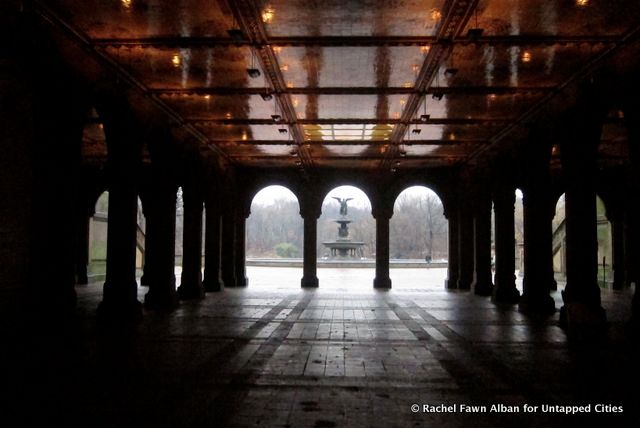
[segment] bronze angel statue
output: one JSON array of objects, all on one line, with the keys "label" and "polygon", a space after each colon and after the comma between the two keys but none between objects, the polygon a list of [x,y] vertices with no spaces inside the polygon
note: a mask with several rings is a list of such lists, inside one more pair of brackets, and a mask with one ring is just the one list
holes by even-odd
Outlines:
[{"label": "bronze angel statue", "polygon": [[354,199],[352,198],[345,198],[331,197],[336,200],[340,203],[340,210],[339,212],[341,216],[346,216],[347,214],[348,208],[347,203],[348,201]]}]

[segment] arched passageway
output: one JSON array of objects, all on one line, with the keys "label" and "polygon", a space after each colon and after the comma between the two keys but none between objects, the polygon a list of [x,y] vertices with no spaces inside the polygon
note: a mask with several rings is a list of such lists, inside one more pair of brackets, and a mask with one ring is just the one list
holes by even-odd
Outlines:
[{"label": "arched passageway", "polygon": [[446,261],[448,257],[448,223],[444,213],[444,207],[440,198],[433,190],[423,186],[412,186],[402,191],[395,200],[393,211],[393,216],[390,221],[390,253],[392,278],[395,282],[393,272],[399,272],[393,266],[404,269],[418,269],[412,277],[419,284],[420,278],[424,279],[428,276],[431,282],[437,277],[438,282],[443,281],[446,274]]}]

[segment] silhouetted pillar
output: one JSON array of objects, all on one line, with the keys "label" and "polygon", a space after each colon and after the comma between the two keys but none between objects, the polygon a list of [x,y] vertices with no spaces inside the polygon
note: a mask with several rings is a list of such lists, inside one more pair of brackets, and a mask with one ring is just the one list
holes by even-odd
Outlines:
[{"label": "silhouetted pillar", "polygon": [[[631,206],[625,211],[624,218],[624,236],[623,240],[624,244],[624,270],[624,285],[628,287],[637,282],[637,275],[636,260],[638,260],[637,251],[638,246],[636,241],[634,238],[637,232],[637,217],[632,213],[636,210]],[[634,205],[632,201],[630,205]]]},{"label": "silhouetted pillar", "polygon": [[319,287],[319,281],[317,277],[317,220],[320,214],[320,210],[306,209],[302,211],[304,224],[303,261],[303,276],[301,280],[301,287]]},{"label": "silhouetted pillar", "polygon": [[638,223],[640,216],[640,203],[637,197],[640,192],[640,108],[637,104],[636,98],[632,98],[632,103],[635,103],[625,109],[624,116],[628,131],[628,145],[630,161],[630,166],[628,170],[629,175],[630,197],[628,203],[626,222],[625,251],[627,253],[626,272],[626,276],[625,281],[627,285],[635,284],[635,289],[632,301],[632,308],[631,325],[636,331],[640,331],[640,285],[638,282],[638,271],[637,267],[640,257],[640,225]]},{"label": "silhouetted pillar", "polygon": [[235,239],[236,229],[232,210],[228,208],[224,210],[222,217],[221,264],[222,277],[225,287],[236,287],[235,256],[235,248],[236,250]]},{"label": "silhouetted pillar", "polygon": [[149,226],[148,227],[150,213],[153,209],[151,206],[153,202],[145,197],[142,200],[142,208],[145,219],[145,247],[142,274],[140,281],[140,286],[149,286],[151,279],[153,268],[154,252],[156,247],[152,240],[155,238],[153,232],[150,236],[148,232]]},{"label": "silhouetted pillar", "polygon": [[517,303],[520,295],[515,283],[515,246],[514,215],[515,191],[511,188],[505,188],[497,190],[494,197],[495,223],[495,286],[493,296],[494,301],[500,303]]},{"label": "silhouetted pillar", "polygon": [[163,173],[159,171],[155,181],[155,186],[151,193],[152,212],[147,219],[146,228],[146,236],[153,236],[154,257],[149,284],[149,290],[146,294],[144,303],[146,308],[162,310],[172,310],[178,305],[178,297],[176,289],[175,270],[175,241],[176,219],[176,186],[160,177]]},{"label": "silhouetted pillar", "polygon": [[235,266],[236,286],[243,287],[248,285],[248,280],[246,276],[246,220],[249,213],[237,212],[235,219]]},{"label": "silhouetted pillar", "polygon": [[475,294],[485,296],[491,296],[493,289],[491,263],[491,198],[487,195],[479,195],[476,207],[473,226],[474,226],[474,279],[472,284]]},{"label": "silhouetted pillar", "polygon": [[184,217],[183,240],[183,256],[182,265],[181,284],[178,290],[179,296],[183,299],[200,299],[205,297],[205,291],[202,282],[202,274],[201,270],[202,266],[202,227],[203,201],[201,195],[197,190],[190,186],[183,188]]},{"label": "silhouetted pillar", "polygon": [[459,208],[459,233],[458,231],[459,274],[457,288],[463,290],[469,290],[473,281],[474,267],[474,250],[473,213],[470,207]]},{"label": "silhouetted pillar", "polygon": [[623,289],[625,277],[625,266],[624,243],[624,224],[622,212],[616,212],[611,214],[607,213],[611,224],[612,252],[613,283],[612,286],[614,290],[618,290]]},{"label": "silhouetted pillar", "polygon": [[203,284],[206,291],[209,292],[220,291],[225,287],[221,276],[221,239],[222,221],[220,213],[219,201],[217,199],[215,194],[208,194],[206,199],[205,236],[205,267]]},{"label": "silhouetted pillar", "polygon": [[108,319],[116,321],[139,321],[142,316],[141,304],[137,299],[136,266],[137,203],[137,193],[136,182],[133,171],[128,168],[112,168],[112,182],[109,188],[108,207],[107,255],[106,278],[103,291],[103,299],[98,308],[98,316],[102,319]]},{"label": "silhouetted pillar", "polygon": [[577,134],[566,140],[561,147],[562,165],[566,184],[565,201],[566,223],[566,260],[567,280],[565,288],[562,294],[564,303],[560,316],[561,325],[569,328],[569,335],[596,332],[597,327],[603,327],[606,322],[605,312],[601,306],[600,291],[597,281],[597,269],[598,265],[597,252],[597,222],[595,176],[597,172],[597,145],[600,139],[601,127],[593,124],[593,120],[587,116],[575,121],[573,129],[580,130]]},{"label": "silhouetted pillar", "polygon": [[538,311],[552,314],[555,310],[555,302],[549,292],[554,288],[552,243],[552,214],[549,190],[548,172],[546,178],[542,177],[524,190],[523,199],[524,235],[524,264],[523,295],[520,301],[520,309],[525,310]]},{"label": "silhouetted pillar", "polygon": [[88,274],[89,252],[89,228],[91,216],[84,209],[81,210],[77,220],[76,265],[76,283],[82,285],[88,284]]},{"label": "silhouetted pillar", "polygon": [[390,251],[389,242],[389,221],[392,213],[379,209],[372,212],[372,213],[376,221],[376,275],[373,282],[374,288],[383,289],[390,289],[392,284],[389,274],[389,255]]},{"label": "silhouetted pillar", "polygon": [[459,243],[458,236],[459,232],[458,221],[458,212],[457,207],[451,207],[446,210],[445,215],[448,220],[448,253],[447,274],[447,278],[445,281],[445,289],[456,289],[458,285],[459,261]]}]

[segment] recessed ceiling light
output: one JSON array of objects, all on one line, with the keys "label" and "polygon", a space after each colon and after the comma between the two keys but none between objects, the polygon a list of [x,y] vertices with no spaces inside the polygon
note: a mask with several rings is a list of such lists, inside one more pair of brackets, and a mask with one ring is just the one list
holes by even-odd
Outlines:
[{"label": "recessed ceiling light", "polygon": [[180,54],[174,54],[172,57],[171,61],[173,66],[175,67],[179,67],[181,64],[181,59],[179,55]]},{"label": "recessed ceiling light", "polygon": [[132,0],[121,0],[121,2],[122,6],[126,9],[130,9],[132,6]]},{"label": "recessed ceiling light", "polygon": [[429,14],[430,18],[434,21],[438,21],[442,18],[442,14],[439,9],[435,8],[431,10]]},{"label": "recessed ceiling light", "polygon": [[264,23],[269,24],[272,22],[275,15],[275,11],[272,7],[268,6],[263,10],[261,14],[262,20]]},{"label": "recessed ceiling light", "polygon": [[589,0],[576,0],[576,5],[580,7],[584,7],[588,5],[589,4]]},{"label": "recessed ceiling light", "polygon": [[531,53],[529,51],[525,51],[522,55],[522,61],[525,63],[527,63],[531,61],[532,57]]}]

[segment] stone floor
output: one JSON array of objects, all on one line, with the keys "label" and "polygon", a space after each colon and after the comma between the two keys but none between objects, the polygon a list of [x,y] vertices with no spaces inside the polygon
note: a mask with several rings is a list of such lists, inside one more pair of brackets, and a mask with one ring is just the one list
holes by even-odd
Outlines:
[{"label": "stone floor", "polygon": [[[512,306],[495,306],[489,299],[466,292],[448,292],[443,289],[444,269],[393,269],[394,289],[385,292],[372,290],[373,271],[366,269],[321,269],[319,290],[299,289],[300,269],[249,268],[249,287],[210,294],[201,302],[184,302],[171,314],[146,312],[142,324],[128,332],[103,330],[96,325],[95,312],[101,296],[101,283],[77,288],[80,331],[61,346],[59,339],[40,338],[24,361],[28,373],[15,372],[8,377],[18,382],[13,393],[28,410],[17,406],[3,414],[18,417],[16,426],[164,426],[295,427],[522,426],[576,426],[587,421],[622,426],[638,426],[638,347],[625,336],[624,322],[629,316],[630,291],[602,293],[610,324],[606,342],[578,347],[568,345],[564,332],[557,326],[558,313],[551,317],[527,317]],[[566,415],[545,411],[544,405],[589,405],[589,413]],[[596,413],[596,405],[622,406],[623,413]],[[491,405],[503,405],[520,413],[491,412]],[[486,406],[486,412],[465,413],[463,406]],[[554,293],[558,309],[561,305],[559,293]],[[525,405],[538,407],[525,413]],[[140,300],[147,290],[139,288]]]}]

